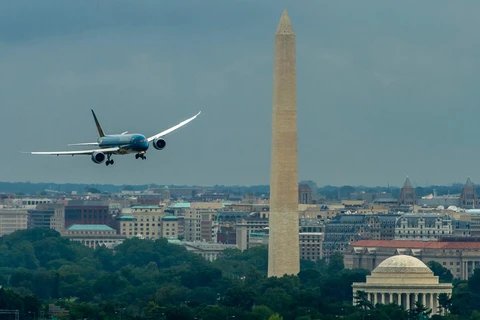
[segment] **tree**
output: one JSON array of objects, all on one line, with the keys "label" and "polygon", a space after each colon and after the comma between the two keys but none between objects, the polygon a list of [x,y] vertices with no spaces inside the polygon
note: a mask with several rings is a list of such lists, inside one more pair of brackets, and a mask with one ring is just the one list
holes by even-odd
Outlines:
[{"label": "tree", "polygon": [[165,308],[163,308],[158,305],[153,301],[149,301],[146,306],[144,310],[146,318],[147,319],[162,319],[162,317],[165,313]]},{"label": "tree", "polygon": [[444,311],[447,314],[451,307],[451,299],[448,294],[444,293],[440,293],[438,297],[438,302],[440,306]]},{"label": "tree", "polygon": [[451,283],[453,279],[453,276],[450,270],[444,267],[439,263],[435,261],[428,261],[427,266],[431,269],[434,274],[434,275],[439,277],[439,282],[444,283]]},{"label": "tree", "polygon": [[348,198],[350,194],[355,193],[355,188],[351,186],[343,186],[339,188],[338,194],[340,199],[346,199]]},{"label": "tree", "polygon": [[452,314],[461,315],[459,316],[466,317],[471,314],[472,310],[471,304],[472,300],[472,293],[469,289],[467,283],[459,283],[453,292],[450,310]]},{"label": "tree", "polygon": [[[24,317],[29,320],[27,312],[36,312],[40,303],[37,298],[45,299],[45,303],[55,303],[67,309],[72,318],[96,320],[107,320],[118,319],[119,311],[124,308],[122,320],[171,319],[198,319],[221,320],[235,316],[238,320],[299,319],[390,320],[417,320],[431,311],[418,303],[409,313],[395,304],[373,306],[365,292],[359,291],[352,298],[352,282],[364,282],[368,271],[360,269],[344,269],[342,255],[333,255],[328,265],[323,260],[305,265],[298,276],[266,277],[268,251],[264,246],[245,250],[227,250],[214,263],[177,245],[170,244],[164,239],[155,240],[127,239],[113,251],[106,248],[92,249],[60,237],[57,232],[33,229],[20,231],[0,238],[0,280],[4,288],[0,293],[0,306],[22,310]],[[448,315],[434,318],[445,320],[464,319],[477,320],[478,313],[472,313],[480,302],[480,273],[476,272],[468,281],[455,279],[452,298],[440,294],[438,302],[443,309],[450,311]],[[439,274],[446,274],[443,267],[432,264]],[[61,298],[62,302],[50,300]],[[355,306],[350,302],[355,298]]]},{"label": "tree", "polygon": [[197,319],[220,320],[224,320],[228,317],[228,313],[225,307],[216,305],[210,305],[212,306],[207,306],[201,309],[195,314],[195,318]]},{"label": "tree", "polygon": [[243,285],[235,285],[230,287],[225,294],[223,304],[230,307],[234,307],[243,309],[247,310],[251,310],[251,309],[255,303],[255,292],[247,287]]},{"label": "tree", "polygon": [[413,320],[420,319],[428,319],[429,315],[432,311],[433,310],[429,309],[420,302],[418,301],[414,303],[414,307],[409,310],[408,313],[409,318]]},{"label": "tree", "polygon": [[98,194],[102,192],[99,189],[91,187],[85,187],[85,193],[87,193]]},{"label": "tree", "polygon": [[258,320],[266,320],[270,318],[273,314],[273,311],[269,308],[265,306],[261,305],[259,306],[257,306],[253,307],[252,312],[253,319]]},{"label": "tree", "polygon": [[400,306],[395,303],[392,303],[384,305],[380,304],[375,307],[376,308],[371,311],[371,315],[368,319],[376,320],[377,319],[400,320],[406,320],[408,316],[408,312],[404,310],[402,306]]},{"label": "tree", "polygon": [[356,305],[360,310],[364,310],[373,309],[374,306],[373,305],[368,299],[368,294],[364,291],[360,291],[357,291],[354,297],[354,300]]},{"label": "tree", "polygon": [[332,275],[337,273],[344,269],[343,255],[340,253],[336,252],[330,257],[330,261],[327,270],[328,273]]},{"label": "tree", "polygon": [[471,291],[476,293],[480,293],[480,269],[476,268],[478,269],[474,269],[474,273],[472,274],[468,280],[468,286]]}]

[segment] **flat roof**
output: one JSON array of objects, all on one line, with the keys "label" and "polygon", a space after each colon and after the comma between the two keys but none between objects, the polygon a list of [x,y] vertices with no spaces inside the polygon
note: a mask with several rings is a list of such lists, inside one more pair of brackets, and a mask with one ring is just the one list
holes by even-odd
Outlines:
[{"label": "flat roof", "polygon": [[266,235],[266,233],[262,232],[251,232],[250,235],[252,237],[262,237]]},{"label": "flat roof", "polygon": [[66,230],[73,231],[111,231],[115,230],[106,225],[85,224],[84,224],[75,224],[71,226]]},{"label": "flat roof", "polygon": [[472,241],[471,242],[457,241],[433,241],[411,240],[361,240],[356,242],[351,243],[351,246],[356,247],[374,247],[397,248],[431,249],[461,250],[466,249],[480,249],[480,242],[476,242]]},{"label": "flat roof", "polygon": [[180,202],[176,203],[172,206],[170,207],[173,208],[190,208],[190,203],[186,202]]},{"label": "flat roof", "polygon": [[148,205],[137,205],[135,206],[130,207],[133,209],[161,209],[161,207],[160,206]]},{"label": "flat roof", "polygon": [[122,220],[134,220],[135,218],[134,216],[122,215],[120,216],[119,216],[115,219]]}]

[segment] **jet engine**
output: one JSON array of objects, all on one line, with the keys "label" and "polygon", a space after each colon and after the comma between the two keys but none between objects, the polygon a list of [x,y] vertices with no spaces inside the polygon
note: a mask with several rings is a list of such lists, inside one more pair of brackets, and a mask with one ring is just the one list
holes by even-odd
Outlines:
[{"label": "jet engine", "polygon": [[105,161],[105,154],[101,152],[94,152],[91,157],[91,159],[94,163],[99,164],[100,164]]},{"label": "jet engine", "polygon": [[165,140],[161,138],[156,138],[158,139],[154,139],[153,144],[154,148],[158,150],[160,150],[164,149],[166,145],[166,141]]}]

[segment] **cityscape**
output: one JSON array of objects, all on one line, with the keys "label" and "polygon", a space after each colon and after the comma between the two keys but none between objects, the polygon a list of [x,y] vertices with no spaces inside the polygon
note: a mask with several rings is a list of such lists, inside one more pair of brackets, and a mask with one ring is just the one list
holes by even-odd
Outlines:
[{"label": "cityscape", "polygon": [[[0,234],[5,240],[23,230],[55,230],[61,237],[95,250],[102,248],[114,251],[128,240],[137,239],[144,241],[165,240],[167,245],[180,247],[208,262],[222,264],[225,252],[246,253],[269,246],[270,197],[267,186],[248,187],[226,186],[203,187],[195,186],[117,186],[117,192],[101,191],[114,186],[83,187],[83,191],[57,191],[63,189],[77,189],[83,186],[65,185],[50,185],[51,189],[42,189],[43,184],[29,184],[28,188],[38,188],[36,192],[0,193]],[[297,202],[299,261],[302,267],[324,263],[329,266],[340,258],[344,269],[365,270],[369,274],[391,257],[405,255],[417,258],[430,267],[440,279],[466,283],[478,276],[476,269],[480,261],[480,199],[477,194],[480,190],[468,177],[464,185],[428,187],[413,187],[410,178],[406,177],[402,187],[389,186],[372,188],[347,186],[341,187],[318,187],[312,180],[298,183]],[[439,310],[437,314],[452,314],[439,304],[438,295],[433,295],[431,287],[427,294],[418,296],[427,308]],[[385,289],[381,296],[372,297],[372,303],[400,302]],[[61,318],[69,310],[50,303],[44,312]],[[7,187],[25,188],[25,184],[11,184]],[[448,305],[453,313],[460,306]],[[452,288],[444,285],[446,291],[452,293]],[[407,298],[403,297],[403,303],[407,306]],[[354,285],[367,291],[361,284]],[[409,307],[413,310],[414,298]]]},{"label": "cityscape", "polygon": [[[306,40],[296,30],[295,21],[284,8],[273,35],[272,70],[271,132],[269,150],[269,183],[262,185],[236,184],[166,184],[156,170],[150,172],[154,183],[137,183],[149,168],[148,161],[169,153],[164,160],[180,149],[169,148],[180,140],[187,149],[189,142],[198,145],[202,132],[196,125],[213,114],[202,111],[172,127],[151,136],[136,133],[106,134],[92,109],[99,137],[97,141],[70,144],[77,147],[88,146],[86,150],[22,152],[34,163],[32,154],[53,156],[48,161],[60,161],[59,156],[87,155],[90,167],[75,161],[73,172],[82,182],[17,182],[8,178],[0,182],[0,319],[108,320],[112,319],[211,320],[229,319],[248,320],[357,320],[480,319],[480,188],[470,176],[456,178],[462,181],[443,185],[419,184],[414,176],[404,175],[379,186],[357,185],[331,185],[313,178],[301,179],[299,154],[313,150],[298,150],[302,137],[297,114],[297,62],[303,55],[297,53],[297,43]],[[112,175],[132,177],[132,184],[113,184]],[[209,153],[191,152],[181,160],[194,162]],[[173,167],[154,161],[155,167],[174,172],[184,161]],[[231,165],[238,174],[250,172],[248,167]],[[210,179],[223,178],[220,170],[208,174]],[[357,158],[367,158],[364,154],[352,152],[352,164]],[[51,170],[52,181],[61,175],[60,163],[58,171]],[[124,155],[125,163],[115,161],[110,157]],[[128,161],[137,159],[133,172]],[[175,173],[181,181],[186,174],[179,171]],[[109,120],[116,118],[116,110],[108,115]],[[50,171],[37,165],[34,171]],[[22,160],[11,169],[20,169]],[[465,162],[460,171],[469,169]],[[322,167],[326,171],[338,170]]]}]

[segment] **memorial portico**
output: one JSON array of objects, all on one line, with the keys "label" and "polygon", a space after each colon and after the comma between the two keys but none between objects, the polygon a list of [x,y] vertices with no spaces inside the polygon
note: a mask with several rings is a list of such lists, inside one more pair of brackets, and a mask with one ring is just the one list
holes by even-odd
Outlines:
[{"label": "memorial portico", "polygon": [[441,293],[445,293],[450,297],[452,292],[452,283],[439,283],[438,276],[434,276],[432,271],[421,261],[415,257],[404,255],[397,255],[384,260],[377,268],[373,270],[371,275],[366,277],[366,283],[352,283],[354,298],[359,291],[363,291],[367,294],[367,298],[373,305],[394,303],[401,306],[406,310],[412,309],[417,301],[429,309],[433,309],[431,315],[439,313],[439,309],[438,298]]}]

